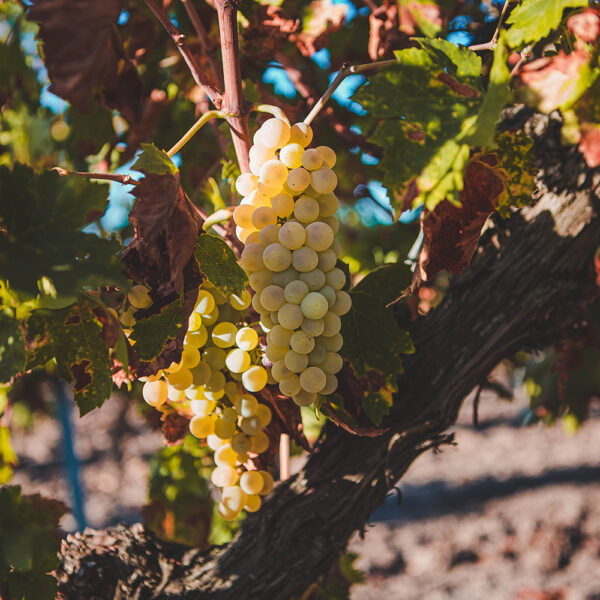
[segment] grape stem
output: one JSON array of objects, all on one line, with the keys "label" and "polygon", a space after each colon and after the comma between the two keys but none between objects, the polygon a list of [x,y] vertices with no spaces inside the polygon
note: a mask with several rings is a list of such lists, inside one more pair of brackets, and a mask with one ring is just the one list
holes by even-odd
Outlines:
[{"label": "grape stem", "polygon": [[267,104],[260,104],[256,105],[252,105],[250,109],[251,111],[262,112],[270,114],[285,121],[289,126],[290,124],[289,120],[284,111],[279,107],[273,105]]},{"label": "grape stem", "polygon": [[203,88],[213,104],[219,110],[223,100],[223,95],[209,79],[200,69],[197,62],[190,50],[185,43],[185,36],[180,33],[170,20],[168,16],[163,9],[158,6],[153,0],[144,0],[148,7],[159,21],[170,36],[176,45],[178,50],[186,63],[197,85]]},{"label": "grape stem", "polygon": [[309,125],[323,108],[335,91],[346,77],[353,74],[359,74],[380,69],[398,63],[396,59],[381,61],[359,65],[350,65],[346,63],[343,64],[332,82],[324,93],[315,104],[307,116],[304,120],[305,124]]},{"label": "grape stem", "polygon": [[187,144],[190,140],[200,129],[200,128],[210,120],[214,118],[226,118],[234,116],[239,116],[237,114],[219,110],[210,110],[202,115],[184,135],[167,153],[169,157],[171,157],[178,152],[181,148]]}]

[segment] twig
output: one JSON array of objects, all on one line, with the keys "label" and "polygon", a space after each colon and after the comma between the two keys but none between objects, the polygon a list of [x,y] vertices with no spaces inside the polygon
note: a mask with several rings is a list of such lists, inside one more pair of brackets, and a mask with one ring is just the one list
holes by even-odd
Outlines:
[{"label": "twig", "polygon": [[182,3],[191,21],[202,49],[205,53],[213,74],[214,79],[219,88],[223,90],[223,78],[221,66],[215,52],[215,48],[210,41],[205,28],[196,9],[190,0],[181,0]]},{"label": "twig", "polygon": [[509,4],[510,0],[505,0],[503,7],[499,16],[498,22],[495,30],[491,40],[486,43],[469,46],[470,50],[474,51],[495,50],[500,31],[501,26]]},{"label": "twig", "polygon": [[522,65],[529,57],[534,44],[533,43],[526,46],[520,53],[520,58],[511,70],[510,75],[511,77],[515,76]]},{"label": "twig", "polygon": [[144,0],[146,4],[172,38],[189,69],[196,83],[203,88],[215,107],[220,110],[223,98],[222,94],[200,69],[192,53],[184,42],[185,36],[181,34],[169,19],[167,15],[160,7],[155,4],[154,0]]},{"label": "twig", "polygon": [[138,183],[130,174],[125,175],[113,173],[82,172],[76,171],[70,171],[60,167],[54,167],[52,170],[56,171],[61,176],[75,175],[86,178],[101,180],[105,180],[117,182],[126,185],[137,185]]},{"label": "twig", "polygon": [[352,66],[344,63],[334,79],[322,96],[318,100],[304,120],[304,123],[310,124],[322,109],[345,78],[350,75],[363,73],[393,65],[399,62],[395,59],[382,61]]},{"label": "twig", "polygon": [[475,397],[473,401],[473,423],[474,427],[479,428],[479,418],[478,413],[481,394],[483,388],[483,384],[479,384]]},{"label": "twig", "polygon": [[217,9],[219,21],[220,37],[224,82],[224,92],[222,108],[228,112],[240,115],[228,118],[238,162],[242,173],[249,172],[249,152],[251,143],[248,125],[248,108],[244,99],[242,88],[241,68],[239,58],[239,52],[237,16],[238,4],[235,0],[216,0],[215,5]]},{"label": "twig", "polygon": [[280,439],[279,460],[280,470],[280,480],[283,481],[290,477],[290,439],[288,434],[281,434]]},{"label": "twig", "polygon": [[178,152],[181,148],[187,144],[190,140],[200,129],[200,128],[210,120],[214,118],[225,118],[235,116],[234,114],[223,111],[216,110],[212,110],[203,114],[184,135],[167,153],[169,157],[171,157]]}]

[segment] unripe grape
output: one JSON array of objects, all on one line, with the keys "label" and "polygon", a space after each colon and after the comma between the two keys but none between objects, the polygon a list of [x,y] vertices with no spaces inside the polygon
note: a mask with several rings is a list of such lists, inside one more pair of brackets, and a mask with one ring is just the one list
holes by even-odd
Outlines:
[{"label": "unripe grape", "polygon": [[247,471],[241,474],[240,481],[240,486],[243,491],[247,494],[259,494],[262,490],[264,486],[264,481],[261,475],[258,471]]},{"label": "unripe grape", "polygon": [[257,346],[258,342],[258,336],[257,332],[253,329],[249,327],[243,327],[236,333],[236,343],[239,348],[246,351],[251,351]]},{"label": "unripe grape", "polygon": [[318,253],[318,267],[321,271],[325,273],[333,269],[337,262],[337,257],[333,251],[329,249]]},{"label": "unripe grape", "polygon": [[201,439],[205,438],[209,435],[214,433],[214,429],[215,419],[208,416],[194,416],[190,421],[189,428],[192,435],[196,437]]},{"label": "unripe grape", "polygon": [[329,352],[338,352],[342,347],[343,343],[343,339],[341,334],[337,333],[332,336],[328,337],[324,337],[320,339],[320,344]]},{"label": "unripe grape", "polygon": [[181,363],[184,368],[191,369],[199,364],[201,358],[199,350],[195,347],[191,345],[188,345],[184,347],[182,354]]},{"label": "unripe grape", "polygon": [[283,359],[276,361],[274,361],[271,370],[273,377],[276,381],[280,381],[292,373],[285,365],[285,363]]},{"label": "unripe grape", "polygon": [[339,201],[337,197],[332,193],[317,196],[317,201],[319,205],[319,217],[322,218],[331,217],[336,213],[339,208]]},{"label": "unripe grape", "polygon": [[306,354],[310,353],[313,349],[315,345],[315,341],[313,337],[300,330],[293,333],[290,339],[290,345],[293,350],[301,354]]},{"label": "unripe grape", "polygon": [[237,422],[237,413],[235,409],[231,407],[227,406],[226,406],[222,408],[222,412],[221,417],[226,420],[235,423]]},{"label": "unripe grape", "polygon": [[240,295],[233,294],[229,297],[229,301],[232,308],[239,311],[244,311],[250,306],[251,300],[251,295],[248,290],[244,290]]},{"label": "unripe grape", "polygon": [[149,381],[143,384],[143,396],[145,401],[152,406],[159,406],[163,404],[167,401],[168,395],[167,383],[161,379],[156,381]]},{"label": "unripe grape", "polygon": [[263,255],[265,248],[262,244],[258,244],[254,244],[246,245],[240,258],[240,265],[248,272],[259,271],[264,270],[265,266],[263,262]]},{"label": "unripe grape", "polygon": [[278,217],[286,218],[293,213],[294,205],[293,196],[283,192],[278,194],[272,198],[272,207]]},{"label": "unripe grape", "polygon": [[307,284],[300,280],[296,280],[291,282],[285,287],[284,294],[285,301],[292,304],[300,304],[303,298],[308,294],[309,290]]},{"label": "unripe grape", "polygon": [[280,272],[286,270],[291,265],[292,257],[290,250],[289,250],[279,243],[275,243],[268,246],[264,249],[262,259],[265,267],[274,272]]},{"label": "unripe grape", "polygon": [[266,269],[254,272],[249,274],[249,285],[255,292],[259,293],[266,287],[272,283],[272,272]]},{"label": "unripe grape", "polygon": [[202,360],[207,363],[211,370],[215,371],[219,371],[225,367],[225,362],[226,354],[224,350],[220,348],[216,347],[207,347],[202,353]]},{"label": "unripe grape", "polygon": [[264,226],[259,233],[259,240],[265,247],[273,243],[277,243],[279,240],[279,233],[280,227],[275,223]]},{"label": "unripe grape", "polygon": [[200,326],[196,330],[187,332],[185,339],[187,345],[199,348],[203,347],[206,343],[208,339],[208,333],[206,328],[200,322]]},{"label": "unripe grape", "polygon": [[242,418],[240,422],[240,429],[248,435],[253,436],[257,434],[261,430],[261,425],[260,420],[255,416],[246,418]]},{"label": "unripe grape", "polygon": [[[273,273],[273,283],[283,288],[285,288],[290,282],[298,279],[299,275],[298,271],[290,267],[282,272],[277,273]],[[290,265],[291,263],[291,256],[290,258]]]},{"label": "unripe grape", "polygon": [[308,406],[316,401],[317,396],[316,393],[310,393],[305,390],[301,390],[297,395],[292,396],[292,400],[299,406]]},{"label": "unripe grape", "polygon": [[302,156],[302,165],[306,170],[312,171],[320,168],[323,164],[323,158],[317,149],[307,149]]},{"label": "unripe grape", "polygon": [[278,346],[285,347],[289,346],[290,341],[293,331],[284,327],[280,325],[275,325],[270,331],[269,335],[273,343]]},{"label": "unripe grape", "polygon": [[352,302],[350,295],[346,292],[342,290],[339,290],[335,292],[336,299],[331,309],[334,313],[340,316],[347,314],[351,308]]},{"label": "unripe grape", "polygon": [[318,220],[330,226],[335,236],[339,230],[339,221],[333,216],[322,216],[320,215]]},{"label": "unripe grape", "polygon": [[238,193],[242,196],[246,196],[248,195],[257,188],[258,178],[257,176],[251,173],[243,173],[237,178],[235,186]]},{"label": "unripe grape", "polygon": [[300,273],[299,277],[301,281],[305,283],[308,287],[310,291],[317,291],[326,284],[326,277],[324,273],[319,269],[315,269],[302,273]]},{"label": "unripe grape", "polygon": [[269,425],[271,421],[272,417],[272,413],[268,406],[262,404],[258,404],[256,412],[256,415],[259,419],[263,428]]},{"label": "unripe grape", "polygon": [[215,452],[214,457],[215,464],[219,467],[234,467],[236,463],[237,459],[237,454],[232,448],[231,443],[225,443],[218,448]]},{"label": "unripe grape", "polygon": [[314,198],[306,195],[302,196],[296,201],[294,209],[294,216],[302,223],[306,224],[314,222],[319,217],[319,204]]},{"label": "unripe grape", "polygon": [[302,156],[304,152],[303,146],[297,143],[291,143],[281,148],[279,155],[280,159],[287,168],[292,169],[302,166]]},{"label": "unripe grape", "polygon": [[266,371],[262,366],[256,365],[246,370],[242,375],[242,383],[247,390],[251,392],[257,392],[263,389],[266,385],[268,376]]},{"label": "unripe grape", "polygon": [[269,445],[269,437],[263,432],[261,431],[251,438],[251,451],[256,454],[260,454],[264,452],[268,449]]},{"label": "unripe grape", "polygon": [[220,348],[228,348],[234,345],[238,329],[233,323],[227,322],[221,322],[215,326],[212,332],[212,340],[215,345]]},{"label": "unripe grape", "polygon": [[326,374],[326,384],[324,388],[319,392],[323,395],[327,395],[331,394],[336,391],[338,385],[338,381],[335,375]]},{"label": "unripe grape", "polygon": [[235,348],[228,353],[226,359],[226,365],[229,370],[234,373],[242,373],[250,367],[251,361],[249,354],[245,351],[239,348]]},{"label": "unripe grape", "polygon": [[317,252],[322,252],[328,250],[334,239],[334,234],[332,229],[326,224],[318,221],[309,224],[306,228],[306,245]]},{"label": "unripe grape", "polygon": [[328,304],[326,298],[318,292],[311,292],[301,301],[300,307],[303,314],[306,318],[314,320],[323,318],[326,316],[328,309]]},{"label": "unripe grape", "polygon": [[[252,215],[252,224],[256,229],[260,230],[264,227],[271,225],[275,225],[277,221],[277,216],[274,210],[270,207],[265,206],[255,209]],[[260,240],[260,233],[259,238]]]},{"label": "unripe grape", "polygon": [[193,378],[192,374],[188,368],[182,368],[176,372],[168,374],[168,381],[169,385],[178,390],[184,390],[193,384]]},{"label": "unripe grape", "polygon": [[299,306],[295,304],[285,303],[279,310],[277,314],[279,322],[285,329],[294,330],[301,326],[304,316],[303,312]]},{"label": "unripe grape", "polygon": [[152,301],[149,295],[149,290],[145,286],[139,285],[135,285],[128,291],[128,301],[134,308],[138,309],[142,309],[150,307],[152,305]]},{"label": "unripe grape", "polygon": [[346,276],[342,270],[336,267],[330,271],[326,274],[326,280],[327,284],[331,286],[336,291],[342,289],[346,282]]},{"label": "unripe grape", "polygon": [[283,289],[281,287],[274,285],[270,285],[261,292],[260,299],[261,303],[269,312],[278,311],[285,302],[284,293]]},{"label": "unripe grape", "polygon": [[331,352],[327,352],[326,358],[321,365],[321,367],[326,374],[334,375],[342,369],[343,365],[343,360],[339,354]]},{"label": "unripe grape", "polygon": [[234,435],[231,441],[231,446],[237,454],[244,454],[251,450],[252,443],[250,437],[244,433],[241,432]]},{"label": "unripe grape", "polygon": [[290,397],[295,394],[296,394],[301,390],[301,386],[299,377],[294,373],[290,373],[287,377],[283,378],[279,383],[279,388],[281,393],[286,396]]},{"label": "unripe grape", "polygon": [[299,373],[303,371],[308,365],[308,357],[304,354],[300,354],[293,350],[289,350],[286,354],[284,360],[285,366],[293,373]]},{"label": "unripe grape", "polygon": [[255,397],[249,394],[243,394],[240,399],[240,415],[247,418],[255,415],[258,407],[258,403]]},{"label": "unripe grape", "polygon": [[269,148],[278,149],[287,144],[291,136],[291,130],[290,125],[280,118],[270,118],[261,125],[260,132],[260,142]]},{"label": "unripe grape", "polygon": [[327,146],[318,146],[316,149],[320,154],[323,160],[327,165],[328,167],[333,168],[336,162],[337,158],[336,154],[334,150]]},{"label": "unripe grape", "polygon": [[293,193],[297,194],[305,190],[311,184],[311,175],[307,170],[301,167],[297,167],[289,171],[286,182],[288,187]]},{"label": "unripe grape", "polygon": [[328,194],[333,192],[337,184],[337,177],[332,169],[328,167],[323,167],[311,172],[311,185],[316,192],[320,194]]},{"label": "unripe grape", "polygon": [[246,501],[244,505],[244,510],[251,513],[256,512],[261,508],[262,501],[259,495],[252,495],[246,494]]},{"label": "unripe grape", "polygon": [[255,210],[255,209],[252,205],[244,204],[236,207],[233,213],[233,219],[236,224],[237,225],[242,228],[249,229],[253,228],[252,220],[252,216]]},{"label": "unripe grape", "polygon": [[292,125],[290,133],[289,143],[297,143],[304,147],[309,145],[313,138],[313,134],[312,130],[310,126],[302,122]]},{"label": "unripe grape", "polygon": [[332,312],[328,312],[323,319],[325,327],[322,335],[326,337],[332,336],[336,334],[340,331],[341,327],[341,321],[339,316]]},{"label": "unripe grape", "polygon": [[136,322],[136,320],[131,310],[125,310],[120,315],[120,321],[123,326],[127,328],[130,328],[134,326]]},{"label": "unripe grape", "polygon": [[304,318],[301,327],[304,332],[313,337],[320,336],[323,332],[325,327],[323,319],[312,319]]},{"label": "unripe grape", "polygon": [[235,433],[236,429],[236,424],[223,418],[218,418],[214,424],[214,432],[219,438],[224,439],[231,439]]},{"label": "unripe grape", "polygon": [[224,387],[224,391],[228,398],[232,400],[236,398],[239,390],[239,387],[237,383],[233,381],[227,381]]},{"label": "unripe grape", "polygon": [[325,285],[317,291],[327,299],[329,309],[333,309],[332,308],[336,301],[336,292],[330,285]]},{"label": "unripe grape", "polygon": [[280,228],[278,235],[279,242],[284,246],[290,250],[296,250],[302,247],[306,239],[306,235],[304,227],[300,224],[295,222],[287,222]]},{"label": "unripe grape", "polygon": [[310,366],[300,374],[300,384],[305,391],[311,393],[318,393],[326,386],[326,377],[325,373],[321,368],[314,366]]},{"label": "unripe grape", "polygon": [[[320,343],[315,345],[315,347],[312,352],[309,353],[309,365],[314,366],[318,366],[322,364],[326,357],[327,352],[325,348]],[[328,339],[326,338],[320,338],[323,339]]]}]

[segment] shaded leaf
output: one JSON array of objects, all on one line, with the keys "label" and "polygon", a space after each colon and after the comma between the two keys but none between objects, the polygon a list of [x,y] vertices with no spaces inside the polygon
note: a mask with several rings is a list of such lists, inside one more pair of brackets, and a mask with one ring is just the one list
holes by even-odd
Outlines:
[{"label": "shaded leaf", "polygon": [[94,312],[94,307],[87,299],[64,309],[58,310],[41,309],[33,311],[27,321],[27,369],[44,366],[51,359],[56,359],[58,376],[66,382],[73,382],[74,399],[79,408],[81,416],[102,405],[110,395],[112,389],[111,370],[108,347],[101,337],[103,325]]},{"label": "shaded leaf", "polygon": [[176,339],[184,321],[184,317],[180,314],[183,301],[183,293],[179,298],[164,307],[160,313],[138,320],[135,323],[130,337],[135,343],[135,351],[138,357],[144,361],[151,361],[158,357],[165,345],[168,339]]},{"label": "shaded leaf", "polygon": [[414,352],[414,348],[408,332],[400,328],[396,320],[393,307],[386,306],[399,297],[410,281],[411,273],[405,265],[397,263],[383,266],[371,272],[356,285],[350,292],[352,300],[352,308],[342,319],[342,334],[344,338],[344,345],[341,351],[343,358],[348,360],[358,375],[364,375],[369,368],[376,369],[387,375],[396,375],[402,372],[402,360],[401,355]]},{"label": "shaded leaf", "polygon": [[526,43],[539,40],[545,37],[554,29],[558,27],[562,19],[563,11],[567,8],[584,7],[588,6],[588,0],[525,0],[511,12],[506,23],[512,26],[507,33],[507,41],[511,47],[516,47]]},{"label": "shaded leaf", "polygon": [[154,144],[142,143],[141,145],[142,151],[131,169],[147,174],[170,175],[176,176],[179,171],[166,152],[157,148]]},{"label": "shaded leaf", "polygon": [[226,296],[233,294],[240,295],[247,287],[248,279],[244,270],[240,267],[237,257],[231,248],[222,239],[210,234],[205,234],[198,237],[194,254],[201,272],[205,274],[208,280]]},{"label": "shaded leaf", "polygon": [[23,371],[25,366],[25,342],[22,330],[19,323],[12,315],[9,311],[0,309],[0,382],[4,383],[10,381],[12,377]]},{"label": "shaded leaf", "polygon": [[37,176],[28,166],[16,165],[12,171],[4,166],[0,166],[0,278],[7,279],[13,289],[33,295],[39,293],[38,280],[46,276],[60,295],[75,295],[81,288],[107,285],[128,286],[117,256],[120,246],[116,241],[102,239],[94,234],[87,234],[80,230],[88,223],[88,214],[103,214],[106,204],[108,187],[75,178],[60,177],[56,172],[46,172]]},{"label": "shaded leaf", "polygon": [[119,0],[104,0],[100,2],[93,0],[35,0],[28,11],[28,18],[39,23],[39,37],[42,41],[45,63],[51,83],[50,91],[67,100],[81,112],[88,112],[92,107],[92,99],[99,93],[102,101],[108,108],[119,110],[129,121],[137,121],[141,111],[142,85],[136,66],[127,57],[116,27],[121,8]]},{"label": "shaded leaf", "polygon": [[383,418],[389,414],[391,405],[389,400],[384,394],[377,392],[368,392],[364,397],[362,401],[362,408],[369,419],[377,426],[381,425]]}]

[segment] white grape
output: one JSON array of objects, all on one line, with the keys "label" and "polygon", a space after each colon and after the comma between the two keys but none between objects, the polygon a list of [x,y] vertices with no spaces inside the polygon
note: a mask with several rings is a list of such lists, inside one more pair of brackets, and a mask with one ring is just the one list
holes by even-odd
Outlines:
[{"label": "white grape", "polygon": [[292,265],[298,272],[308,272],[314,270],[318,264],[318,255],[313,249],[306,246],[304,246],[292,252]]},{"label": "white grape", "polygon": [[325,387],[321,391],[321,395],[327,395],[331,394],[336,391],[338,385],[338,381],[335,375],[326,374],[326,383]]},{"label": "white grape", "polygon": [[220,348],[227,348],[232,346],[235,344],[235,340],[238,329],[233,323],[227,322],[221,322],[215,326],[212,332],[212,340],[215,345]]},{"label": "white grape", "polygon": [[323,160],[327,165],[328,167],[333,168],[336,162],[337,158],[336,154],[334,150],[327,146],[319,146],[315,149],[320,153]]},{"label": "white grape", "polygon": [[239,348],[235,348],[228,353],[226,359],[226,365],[229,370],[234,373],[241,373],[245,371],[250,367],[251,361],[250,355],[246,351]]},{"label": "white grape", "polygon": [[281,148],[279,156],[280,159],[283,164],[290,169],[299,168],[302,164],[302,156],[304,152],[303,146],[297,143],[292,143]]},{"label": "white grape", "polygon": [[257,189],[250,194],[247,198],[249,204],[255,208],[266,207],[270,206],[270,197]]},{"label": "white grape", "polygon": [[333,307],[336,301],[336,291],[332,287],[328,285],[325,285],[317,291],[324,296],[327,300],[329,308],[333,311]]},{"label": "white grape", "polygon": [[350,310],[352,305],[352,301],[350,295],[346,292],[342,290],[335,291],[336,298],[334,303],[331,307],[332,312],[340,316],[347,314]]},{"label": "white grape", "polygon": [[272,343],[268,343],[266,347],[265,352],[266,357],[272,362],[274,363],[280,360],[284,359],[285,355],[289,349],[288,347],[281,347],[276,345]]},{"label": "white grape", "polygon": [[236,186],[236,189],[241,196],[246,196],[248,195],[257,188],[258,178],[257,176],[251,173],[243,173],[237,178],[235,186]]},{"label": "white grape", "polygon": [[311,184],[314,190],[320,194],[328,194],[333,192],[337,184],[337,177],[332,169],[325,166],[311,172]]},{"label": "white grape", "polygon": [[319,344],[315,344],[315,348],[308,354],[309,360],[309,365],[313,366],[317,366],[323,363],[326,357],[327,351],[320,343]]},{"label": "white grape", "polygon": [[311,292],[305,296],[300,305],[301,311],[306,318],[314,320],[324,318],[327,314],[328,308],[328,303],[326,298],[318,292]]},{"label": "white grape", "polygon": [[243,311],[247,309],[250,305],[251,301],[251,295],[248,290],[244,290],[241,295],[233,294],[229,297],[229,302],[232,308],[239,311]]},{"label": "white grape", "polygon": [[313,134],[312,130],[310,126],[302,122],[292,125],[290,133],[289,143],[297,143],[304,147],[309,145],[313,138]]},{"label": "white grape", "polygon": [[237,226],[235,232],[238,239],[244,244],[249,243],[253,243],[249,239],[251,235],[255,230],[253,229],[247,229]]},{"label": "white grape", "polygon": [[291,336],[294,331],[287,329],[280,325],[275,325],[271,330],[269,335],[274,344],[281,346],[289,346]]},{"label": "white grape", "polygon": [[323,321],[325,326],[322,335],[326,337],[330,337],[340,332],[341,326],[341,322],[340,317],[336,314],[332,312],[328,312],[323,318]]},{"label": "white grape", "polygon": [[255,415],[257,410],[258,402],[255,397],[250,394],[243,394],[240,399],[240,408],[239,412],[242,417],[251,417]]},{"label": "white grape", "polygon": [[306,224],[314,222],[319,217],[319,204],[314,198],[304,195],[297,200],[294,207],[294,216],[302,223]]},{"label": "white grape", "polygon": [[276,224],[268,224],[260,229],[259,235],[259,239],[260,243],[266,247],[272,243],[277,243],[279,240],[279,231],[280,227]]},{"label": "white grape", "polygon": [[[291,267],[281,272],[275,273],[272,274],[273,283],[281,287],[285,288],[286,285],[292,281],[299,279],[299,273]],[[291,265],[291,259],[290,262]]]},{"label": "white grape", "polygon": [[294,373],[290,373],[287,377],[284,378],[279,381],[279,388],[282,394],[289,397],[299,393],[302,388],[298,375]]},{"label": "white grape", "polygon": [[276,381],[280,381],[287,376],[291,374],[291,371],[286,367],[283,359],[273,362],[271,370],[273,376]]},{"label": "white grape", "polygon": [[261,365],[255,365],[246,370],[242,375],[242,381],[245,388],[251,392],[257,392],[263,389],[267,383],[267,378],[268,378],[266,370]]},{"label": "white grape", "polygon": [[252,272],[249,276],[249,284],[252,289],[257,293],[262,291],[262,290],[273,282],[272,277],[271,271],[264,269],[264,270]]},{"label": "white grape", "polygon": [[299,373],[306,369],[308,365],[308,358],[306,354],[301,354],[293,350],[289,350],[286,354],[284,360],[285,366],[293,373]]},{"label": "white grape", "polygon": [[324,273],[319,269],[313,269],[313,270],[301,273],[300,273],[299,277],[301,281],[305,283],[308,287],[310,291],[317,291],[326,284],[326,277]]},{"label": "white grape", "polygon": [[270,285],[261,292],[260,299],[261,303],[269,312],[278,311],[285,302],[284,291],[280,286]]},{"label": "white grape", "polygon": [[319,342],[323,346],[326,351],[331,352],[338,352],[342,348],[343,344],[343,339],[341,334],[337,333],[332,336],[328,337],[321,338]]},{"label": "white grape", "polygon": [[256,495],[262,490],[264,486],[264,482],[262,477],[258,471],[246,471],[241,475],[240,480],[240,486],[243,491],[247,494]]},{"label": "white grape", "polygon": [[308,406],[314,403],[317,397],[316,393],[310,393],[305,390],[301,390],[297,395],[292,396],[292,400],[299,406]]},{"label": "white grape", "polygon": [[[339,230],[339,221],[333,216],[322,216],[321,213],[318,220],[330,226],[335,236]],[[320,213],[321,211],[321,204],[320,206]]]},{"label": "white grape", "polygon": [[273,159],[275,156],[275,151],[271,148],[269,148],[264,145],[260,143],[258,144],[254,144],[250,149],[249,153],[249,157],[250,161],[254,161],[261,165],[267,161]]},{"label": "white grape", "polygon": [[300,384],[305,391],[311,393],[318,393],[326,386],[326,375],[321,368],[314,366],[308,366],[300,375]]},{"label": "white grape", "polygon": [[270,187],[274,187],[281,186],[288,178],[288,169],[277,159],[272,159],[267,161],[261,166],[259,174],[259,181]]},{"label": "white grape", "polygon": [[294,203],[292,195],[282,192],[273,197],[271,201],[271,205],[277,216],[281,218],[285,218],[289,217],[292,213],[294,208]]},{"label": "white grape", "polygon": [[317,197],[317,201],[319,205],[319,217],[324,218],[330,217],[334,215],[339,208],[339,201],[334,193],[329,193]]},{"label": "white grape", "polygon": [[334,268],[326,274],[326,281],[333,289],[337,291],[342,289],[346,282],[346,277],[343,271],[338,268]]},{"label": "white grape", "polygon": [[291,265],[292,259],[292,252],[279,243],[273,243],[265,248],[262,257],[263,264],[271,271],[276,272],[280,272],[286,270]]},{"label": "white grape", "polygon": [[250,327],[243,327],[238,330],[236,337],[236,345],[241,349],[246,351],[250,351],[257,347],[258,341],[258,335],[256,331]]},{"label": "white grape", "polygon": [[290,345],[293,350],[301,354],[309,354],[313,349],[315,345],[315,339],[304,332],[300,330],[293,333],[290,339]]},{"label": "white grape", "polygon": [[287,302],[294,304],[300,304],[303,298],[308,294],[309,290],[308,285],[301,280],[294,280],[288,284],[285,288],[284,293],[284,297]]},{"label": "white grape", "polygon": [[279,322],[285,329],[294,330],[300,327],[304,318],[304,314],[299,305],[288,303],[284,303],[277,313]]},{"label": "white grape", "polygon": [[149,381],[145,383],[142,390],[144,399],[150,406],[159,406],[165,403],[168,397],[168,392],[167,383],[161,379],[156,381]]},{"label": "white grape", "polygon": [[304,318],[301,327],[304,332],[313,337],[317,337],[322,335],[325,327],[323,319],[312,319]]},{"label": "white grape", "polygon": [[[269,225],[275,225],[277,221],[277,216],[275,212],[272,208],[267,206],[263,206],[255,209],[252,215],[252,224],[256,229],[260,230],[265,227]],[[260,233],[259,238],[260,240]]]},{"label": "white grape", "polygon": [[327,352],[325,359],[320,366],[323,371],[327,374],[333,375],[340,371],[343,366],[343,360],[339,354],[331,352]]},{"label": "white grape", "polygon": [[318,253],[318,267],[324,274],[334,268],[337,262],[337,257],[334,252],[329,249]]},{"label": "white grape", "polygon": [[285,121],[279,118],[270,118],[261,125],[260,132],[260,142],[269,148],[278,149],[287,144],[290,139],[291,133],[290,125]]},{"label": "white grape", "polygon": [[299,193],[303,191],[310,185],[311,181],[311,175],[308,171],[301,167],[293,169],[289,171],[286,182],[288,187],[291,191],[295,193]]},{"label": "white grape", "polygon": [[[308,224],[306,228],[306,245],[317,252],[327,251],[331,245],[334,239],[334,233],[330,226],[319,221]],[[253,219],[253,225],[254,223],[254,217]]]},{"label": "white grape", "polygon": [[[251,244],[245,246],[240,258],[240,264],[247,272],[260,271],[266,267],[263,261],[263,254],[266,248],[261,244]],[[291,255],[290,257],[290,264],[291,262]]]},{"label": "white grape", "polygon": [[307,149],[302,156],[302,165],[306,170],[312,171],[320,168],[323,164],[323,158],[317,149]]},{"label": "white grape", "polygon": [[306,239],[306,235],[304,227],[298,223],[289,221],[283,225],[279,231],[278,236],[280,243],[290,250],[296,250],[302,247]]}]

